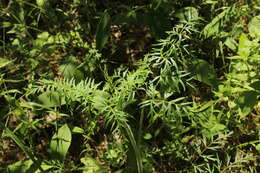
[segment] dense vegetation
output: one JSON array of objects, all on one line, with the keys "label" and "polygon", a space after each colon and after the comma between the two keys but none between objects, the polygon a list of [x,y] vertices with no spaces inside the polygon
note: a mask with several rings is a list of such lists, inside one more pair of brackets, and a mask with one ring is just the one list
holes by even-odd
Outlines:
[{"label": "dense vegetation", "polygon": [[227,173],[232,172],[255,173],[260,172],[260,105],[259,101],[260,85],[260,7],[256,0],[127,0],[55,0],[0,0],[0,125],[0,172],[12,173],[61,172],[104,173],[110,172],[123,173],[161,173],[178,172],[211,173],[216,172]]}]

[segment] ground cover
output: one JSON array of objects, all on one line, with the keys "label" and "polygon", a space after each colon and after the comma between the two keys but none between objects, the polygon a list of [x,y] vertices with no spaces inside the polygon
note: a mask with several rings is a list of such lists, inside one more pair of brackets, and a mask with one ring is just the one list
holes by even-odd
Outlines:
[{"label": "ground cover", "polygon": [[3,0],[0,3],[0,130],[0,172],[14,173],[49,172],[64,172],[103,173],[109,172],[124,173],[215,172],[260,172],[260,150],[260,104],[259,100],[260,86],[260,47],[259,43],[260,33],[260,23],[259,6],[257,1],[241,0],[237,1],[229,0],[180,0],[126,1],[60,0],[54,1],[44,0],[28,1],[14,0],[7,1]]}]

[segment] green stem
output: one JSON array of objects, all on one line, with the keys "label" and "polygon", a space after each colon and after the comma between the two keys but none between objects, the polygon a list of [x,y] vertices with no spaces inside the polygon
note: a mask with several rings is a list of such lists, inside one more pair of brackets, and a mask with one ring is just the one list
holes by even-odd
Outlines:
[{"label": "green stem", "polygon": [[41,166],[40,162],[36,159],[35,158],[32,152],[28,150],[21,140],[8,128],[4,126],[4,125],[1,121],[0,123],[0,128],[4,130],[6,130],[7,136],[9,136],[18,146],[24,153],[26,153],[27,156],[31,159],[41,172],[45,172],[44,171],[41,167]]},{"label": "green stem", "polygon": [[138,136],[138,140],[137,143],[138,141],[138,145],[139,147],[141,143],[142,131],[143,124],[144,114],[144,109],[142,109],[141,112],[141,114],[139,122],[139,127]]},{"label": "green stem", "polygon": [[143,167],[142,163],[141,154],[139,148],[139,146],[137,144],[131,129],[129,125],[126,123],[124,123],[124,129],[125,129],[128,136],[130,140],[130,141],[135,153],[137,165],[138,171],[138,173],[143,173]]}]

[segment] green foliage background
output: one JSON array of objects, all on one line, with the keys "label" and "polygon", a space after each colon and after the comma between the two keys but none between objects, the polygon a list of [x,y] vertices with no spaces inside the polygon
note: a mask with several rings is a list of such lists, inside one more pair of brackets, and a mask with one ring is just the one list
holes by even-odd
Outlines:
[{"label": "green foliage background", "polygon": [[0,171],[9,173],[54,172],[69,172],[98,173],[113,172],[120,173],[217,172],[259,172],[260,133],[260,106],[259,102],[260,80],[260,25],[259,6],[257,0],[197,0],[151,0],[130,1],[112,0],[95,1],[91,0],[9,0],[0,0],[0,133]]}]

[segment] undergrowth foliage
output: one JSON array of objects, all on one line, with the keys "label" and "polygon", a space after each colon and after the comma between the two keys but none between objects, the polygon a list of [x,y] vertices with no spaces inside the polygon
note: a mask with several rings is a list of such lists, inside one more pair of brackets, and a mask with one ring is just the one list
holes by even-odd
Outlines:
[{"label": "undergrowth foliage", "polygon": [[[235,3],[231,0],[213,1],[204,0],[199,2],[183,1],[155,0],[151,2],[141,1],[135,2],[78,0],[68,1],[51,1],[47,0],[27,1],[0,1],[1,40],[0,49],[0,113],[1,117],[0,162],[1,172],[81,172],[85,173],[96,172],[130,172],[146,173],[169,172],[259,172],[260,151],[259,126],[260,59],[259,52],[260,17],[256,14],[259,7],[254,1],[240,1]],[[145,33],[141,38],[139,32]]]}]

